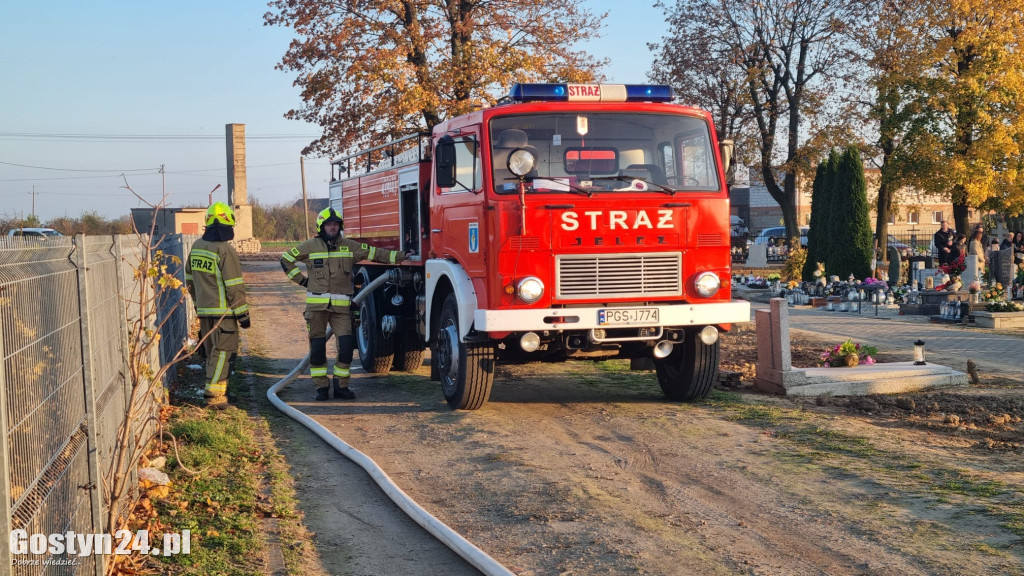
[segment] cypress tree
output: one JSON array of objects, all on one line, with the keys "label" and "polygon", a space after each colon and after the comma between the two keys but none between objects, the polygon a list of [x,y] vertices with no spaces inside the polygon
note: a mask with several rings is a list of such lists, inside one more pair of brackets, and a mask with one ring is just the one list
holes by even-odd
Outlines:
[{"label": "cypress tree", "polygon": [[850,146],[842,155],[838,163],[835,181],[836,185],[832,219],[834,226],[832,249],[834,264],[830,272],[844,278],[851,274],[860,280],[873,274],[870,265],[873,252],[871,231],[863,165],[859,151],[856,147]]},{"label": "cypress tree", "polygon": [[821,214],[821,221],[824,227],[819,231],[823,237],[821,251],[817,252],[819,261],[825,262],[826,275],[837,275],[836,267],[835,249],[842,242],[836,227],[841,224],[836,216],[837,211],[836,200],[837,181],[836,181],[840,157],[838,150],[832,149],[825,163],[825,171],[823,177],[821,194],[822,200],[818,209],[812,206],[812,210],[819,210]]},{"label": "cypress tree", "polygon": [[807,257],[802,272],[802,279],[813,282],[813,274],[817,267],[817,262],[824,262],[824,256],[828,250],[827,244],[828,236],[826,214],[827,203],[824,192],[827,162],[823,159],[818,165],[812,185],[811,204],[811,210],[808,235]]}]

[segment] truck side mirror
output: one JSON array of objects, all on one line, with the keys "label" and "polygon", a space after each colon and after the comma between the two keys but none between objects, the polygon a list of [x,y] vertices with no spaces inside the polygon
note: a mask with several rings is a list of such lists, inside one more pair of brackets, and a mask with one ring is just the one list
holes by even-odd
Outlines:
[{"label": "truck side mirror", "polygon": [[729,188],[735,182],[735,166],[733,165],[734,141],[730,139],[726,139],[719,142],[720,151],[723,164],[723,168],[726,178],[726,183]]},{"label": "truck side mirror", "polygon": [[449,135],[444,135],[439,139],[435,149],[435,162],[436,182],[437,188],[452,188],[456,183],[455,174],[456,160],[455,139]]}]

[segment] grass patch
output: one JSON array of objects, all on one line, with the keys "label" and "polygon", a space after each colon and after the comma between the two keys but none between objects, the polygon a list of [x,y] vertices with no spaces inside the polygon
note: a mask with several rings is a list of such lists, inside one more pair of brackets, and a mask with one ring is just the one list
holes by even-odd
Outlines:
[{"label": "grass patch", "polygon": [[612,360],[603,360],[595,362],[596,368],[602,373],[621,374],[630,372],[630,360],[614,359]]},{"label": "grass patch", "polygon": [[907,459],[906,454],[880,449],[870,438],[847,433],[831,427],[828,418],[820,417],[803,410],[750,402],[729,393],[714,391],[704,403],[723,412],[726,419],[758,428],[771,429],[777,439],[789,444],[794,450],[776,452],[776,458],[805,470],[828,470],[831,475],[855,475],[868,479],[887,489],[904,491],[907,495],[931,498],[933,502],[974,508],[997,520],[1001,526],[1016,535],[1024,537],[1024,492],[1000,482],[980,477],[967,470],[938,467],[931,463]]},{"label": "grass patch", "polygon": [[[256,442],[248,416],[240,410],[233,408],[220,412],[181,407],[171,413],[168,426],[178,439],[178,457],[170,454],[166,470],[172,481],[172,489],[167,498],[157,499],[151,503],[166,533],[190,530],[192,537],[191,554],[157,558],[181,574],[220,574],[228,576],[260,573],[264,543],[258,519],[266,512],[258,492],[264,457]],[[183,469],[182,464],[199,473],[193,476]]]},{"label": "grass patch", "polygon": [[[245,408],[255,402],[241,370],[229,379],[228,394],[232,407],[221,411],[204,409],[195,405],[202,396],[205,370],[180,370],[172,401],[181,404],[164,408],[164,426],[177,440],[176,455],[168,435],[162,445],[158,441],[148,458],[165,455],[168,461],[164,469],[172,481],[169,493],[142,498],[135,512],[137,524],[133,529],[149,527],[152,541],[159,542],[163,533],[179,533],[189,529],[191,536],[191,554],[163,557],[133,558],[134,567],[126,565],[125,575],[140,567],[142,572],[228,576],[252,576],[264,573],[265,541],[262,518],[273,517],[279,518],[277,528],[289,573],[298,575],[301,558],[313,552],[308,535],[297,512],[293,482],[283,457],[274,444],[265,417],[250,417]],[[250,356],[245,360],[249,369],[262,365],[260,357]]]}]

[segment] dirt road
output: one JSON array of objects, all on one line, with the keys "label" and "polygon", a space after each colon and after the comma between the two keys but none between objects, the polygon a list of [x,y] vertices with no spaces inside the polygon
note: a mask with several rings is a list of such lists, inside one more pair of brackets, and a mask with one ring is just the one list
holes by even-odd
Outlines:
[{"label": "dirt road", "polygon": [[[314,403],[308,379],[296,382],[282,396],[374,460],[421,505],[519,575],[681,574],[842,575],[851,574],[1024,574],[1024,483],[1020,389],[1015,382],[1000,382],[986,389],[892,398],[789,400],[757,394],[744,385],[734,391],[716,391],[707,403],[679,404],[664,401],[653,373],[631,372],[623,361],[501,367],[490,402],[476,412],[451,412],[426,368],[377,378],[358,371],[353,381],[358,400]],[[395,575],[473,573],[457,559],[397,549],[395,536],[375,532],[352,547],[350,496],[326,445],[311,446],[308,433],[277,420],[273,431],[293,466],[308,526],[314,533],[322,564],[310,573]],[[285,280],[276,262],[244,263],[253,306],[253,329],[248,336],[249,351],[264,357],[261,391],[285,374],[306,353],[299,292]],[[725,337],[722,352],[737,370],[754,358],[749,330]],[[998,397],[999,415],[964,397]],[[814,354],[815,343],[794,343],[794,364],[804,354]]]}]

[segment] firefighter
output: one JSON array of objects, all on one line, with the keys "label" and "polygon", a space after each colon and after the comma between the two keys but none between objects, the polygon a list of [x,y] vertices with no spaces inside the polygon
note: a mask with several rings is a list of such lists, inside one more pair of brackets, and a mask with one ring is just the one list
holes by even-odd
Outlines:
[{"label": "firefighter", "polygon": [[[354,399],[356,395],[349,388],[350,367],[355,343],[351,328],[350,306],[353,290],[352,269],[361,259],[393,264],[406,259],[406,253],[374,247],[343,237],[343,218],[330,206],[319,213],[316,220],[317,236],[305,241],[282,254],[280,263],[288,278],[307,289],[305,314],[310,350],[310,375],[316,390],[316,400],[327,400],[332,383],[327,376],[326,337],[327,325],[331,326],[337,338],[337,359],[333,368],[333,398]],[[296,264],[301,261],[306,265],[306,276]]]},{"label": "firefighter", "polygon": [[216,202],[207,209],[206,226],[203,236],[192,245],[185,267],[186,282],[200,321],[200,329],[207,358],[205,397],[206,405],[213,408],[222,409],[227,407],[227,380],[231,373],[239,347],[239,327],[246,329],[250,327],[249,307],[246,301],[246,290],[237,253],[229,243],[234,237],[235,218],[232,209],[226,203]]}]

